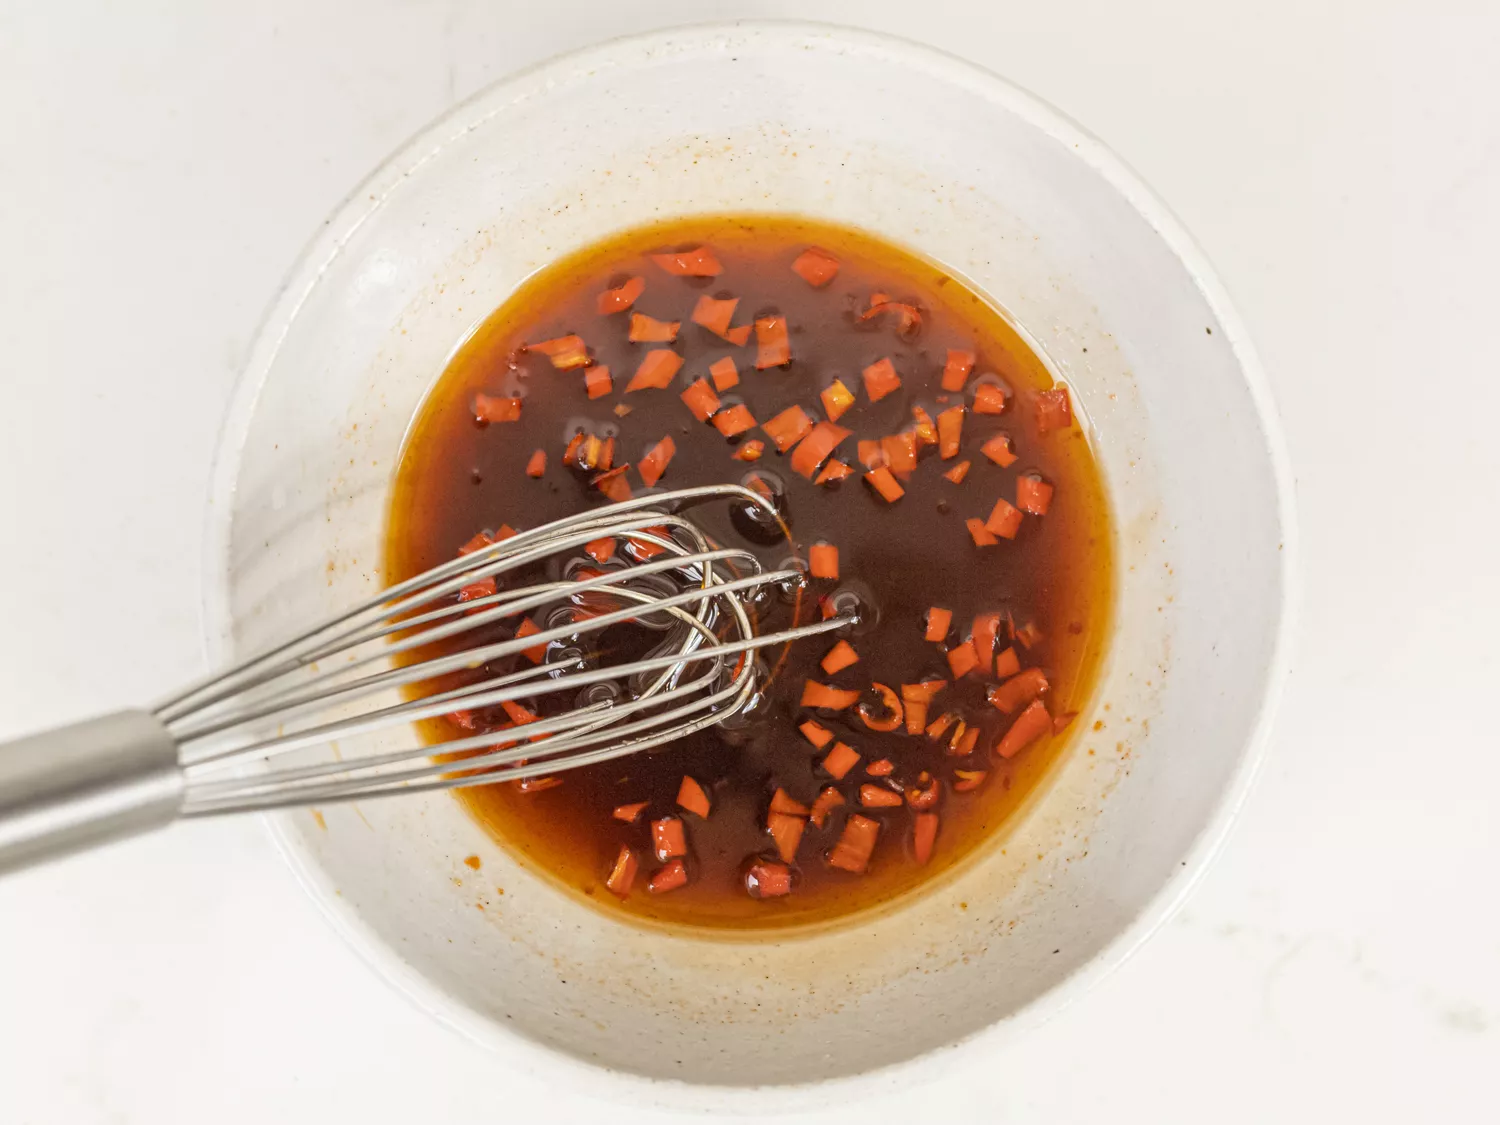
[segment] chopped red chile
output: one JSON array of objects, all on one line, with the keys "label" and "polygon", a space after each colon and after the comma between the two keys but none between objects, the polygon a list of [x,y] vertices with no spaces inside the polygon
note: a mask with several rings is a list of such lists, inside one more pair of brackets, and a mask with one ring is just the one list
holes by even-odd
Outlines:
[{"label": "chopped red chile", "polygon": [[750,411],[744,404],[736,404],[713,415],[710,420],[715,427],[724,437],[733,437],[754,427],[757,423]]},{"label": "chopped red chile", "polygon": [[789,462],[794,471],[811,480],[819,466],[851,432],[829,422],[818,422],[792,453]]},{"label": "chopped red chile", "polygon": [[787,323],[783,316],[770,316],[755,319],[754,326],[757,343],[757,356],[755,365],[758,370],[785,365],[791,361],[791,354]]},{"label": "chopped red chile", "polygon": [[1053,486],[1033,475],[1026,474],[1017,478],[1017,497],[1016,506],[1028,513],[1039,516],[1047,513],[1054,490]]},{"label": "chopped red chile", "polygon": [[564,336],[535,343],[521,345],[524,350],[547,356],[550,360],[553,367],[559,370],[567,370],[588,365],[589,359],[587,347],[582,337],[574,334]]},{"label": "chopped red chile", "polygon": [[823,288],[833,281],[838,274],[839,266],[837,259],[827,252],[815,247],[810,247],[799,254],[792,265],[792,270],[812,287]]},{"label": "chopped red chile", "polygon": [[1000,467],[1005,468],[1015,463],[1017,458],[1008,435],[1001,433],[995,435],[981,446],[979,451]]},{"label": "chopped red chile", "polygon": [[1052,719],[1042,701],[1038,699],[1032,702],[1016,719],[996,745],[995,753],[1003,759],[1009,759],[1019,753],[1043,735],[1051,733]]},{"label": "chopped red chile", "polygon": [[854,394],[841,380],[836,379],[819,394],[828,421],[832,422],[837,421],[856,401]]},{"label": "chopped red chile", "polygon": [[809,566],[812,577],[824,579],[837,579],[839,575],[839,555],[837,547],[826,543],[816,543],[809,550]]},{"label": "chopped red chile", "polygon": [[1042,669],[1033,667],[1017,673],[999,685],[988,689],[987,696],[990,703],[1003,713],[1012,714],[1047,690],[1049,686],[1046,676]]},{"label": "chopped red chile", "polygon": [[846,640],[840,640],[834,646],[823,658],[820,663],[824,673],[831,676],[854,664],[858,661],[858,656],[854,648]]},{"label": "chopped red chile", "polygon": [[800,724],[799,729],[802,733],[815,748],[821,749],[833,740],[832,732],[815,721],[808,719]]},{"label": "chopped red chile", "polygon": [[814,422],[799,405],[792,405],[762,425],[762,429],[773,441],[781,452],[786,452],[811,431]]},{"label": "chopped red chile", "polygon": [[651,839],[654,852],[658,860],[666,860],[673,857],[686,855],[686,844],[682,821],[674,816],[656,820],[651,823]]},{"label": "chopped red chile", "polygon": [[682,357],[672,350],[663,348],[648,352],[638,366],[635,374],[625,388],[627,393],[650,388],[659,389],[669,387],[682,363]]},{"label": "chopped red chile", "polygon": [[996,656],[994,674],[997,679],[1003,680],[1018,673],[1021,667],[1018,655],[1013,645],[1002,651]]},{"label": "chopped red chile", "polygon": [[474,405],[474,416],[478,421],[488,423],[518,422],[521,416],[522,402],[520,398],[493,396],[482,393],[475,394]]},{"label": "chopped red chile", "polygon": [[[738,298],[716,299],[706,295],[699,297],[691,315],[692,322],[706,328],[721,338],[732,339],[731,321],[738,304]],[[731,370],[734,362],[730,360]]]},{"label": "chopped red chile", "polygon": [[1039,433],[1045,434],[1058,430],[1070,428],[1072,424],[1072,411],[1068,388],[1060,383],[1055,388],[1040,392],[1037,397],[1037,427]]},{"label": "chopped red chile", "polygon": [[771,837],[782,860],[789,863],[795,860],[799,844],[806,827],[806,817],[785,813],[780,813],[773,810],[767,816],[767,830]]},{"label": "chopped red chile", "polygon": [[863,874],[866,870],[875,847],[880,828],[879,822],[858,814],[851,814],[846,820],[843,833],[829,855],[828,862],[830,866],[855,874]]},{"label": "chopped red chile", "polygon": [[679,396],[683,402],[700,422],[708,422],[719,408],[721,400],[707,380],[700,378],[688,386]]},{"label": "chopped red chile", "polygon": [[835,459],[827,462],[817,476],[814,482],[819,485],[838,481],[852,475],[854,471],[844,462]]},{"label": "chopped red chile", "polygon": [[845,798],[836,788],[829,786],[820,791],[811,808],[809,817],[810,823],[819,828],[826,825],[833,810],[846,803]]},{"label": "chopped red chile", "polygon": [[842,780],[859,761],[860,755],[853,748],[842,742],[837,742],[827,756],[823,759],[822,768],[836,780]]},{"label": "chopped red chile", "polygon": [[606,882],[607,889],[622,899],[628,896],[634,884],[640,863],[629,845],[622,845]]},{"label": "chopped red chile", "polygon": [[740,381],[736,365],[733,358],[726,356],[712,363],[709,369],[715,391],[724,392],[738,385]]},{"label": "chopped red chile", "polygon": [[678,889],[688,883],[688,874],[682,859],[673,859],[664,865],[653,874],[648,883],[648,891],[654,895]]},{"label": "chopped red chile", "polygon": [[986,531],[1005,539],[1014,539],[1021,526],[1023,513],[1003,498],[999,498],[984,525]]},{"label": "chopped red chile", "polygon": [[610,394],[614,388],[610,368],[601,365],[588,368],[585,372],[585,387],[587,395],[591,399],[599,398]]},{"label": "chopped red chile", "polygon": [[904,709],[901,700],[893,690],[884,684],[872,683],[871,688],[879,702],[873,705],[868,701],[859,703],[857,714],[866,728],[873,731],[886,732],[896,730],[904,724]]},{"label": "chopped red chile", "polygon": [[855,704],[860,698],[860,691],[838,689],[808,679],[804,685],[799,705],[805,708],[819,708],[833,710],[843,710]]},{"label": "chopped red chile", "polygon": [[1006,407],[1006,398],[1003,390],[998,386],[991,384],[981,384],[976,386],[973,407],[976,414],[1003,414]]},{"label": "chopped red chile", "polygon": [[751,864],[746,871],[745,882],[746,891],[752,898],[761,899],[774,898],[789,894],[792,889],[793,881],[791,869],[784,863],[777,863],[761,860]]},{"label": "chopped red chile", "polygon": [[632,342],[647,342],[668,343],[676,340],[681,324],[677,321],[662,321],[640,313],[631,313],[628,339]]},{"label": "chopped red chile", "polygon": [[939,817],[936,813],[925,812],[916,814],[913,818],[913,858],[917,864],[924,865],[928,863],[933,853],[939,825]]},{"label": "chopped red chile", "polygon": [[597,300],[597,308],[600,315],[608,315],[629,309],[645,290],[645,280],[641,277],[632,277],[619,286],[600,293]]},{"label": "chopped red chile", "polygon": [[635,823],[639,820],[641,813],[648,807],[649,802],[643,801],[624,805],[616,806],[613,812],[614,818],[625,823]]},{"label": "chopped red chile", "polygon": [[865,473],[865,479],[880,497],[888,503],[893,503],[901,498],[906,493],[887,466],[882,465]]},{"label": "chopped red chile", "polygon": [[710,799],[700,784],[692,777],[684,776],[680,785],[676,800],[679,807],[700,817],[707,818],[711,810]]},{"label": "chopped red chile", "polygon": [[655,486],[668,466],[676,451],[675,443],[669,434],[651,448],[642,459],[638,467],[642,480],[647,487]]},{"label": "chopped red chile", "polygon": [[713,251],[705,246],[699,246],[692,249],[678,252],[659,253],[651,255],[652,260],[667,273],[685,277],[714,277],[723,272],[723,268]]},{"label": "chopped red chile", "polygon": [[862,374],[866,393],[872,402],[877,402],[888,395],[897,391],[901,386],[901,381],[889,357],[880,360],[864,368]]},{"label": "chopped red chile", "polygon": [[941,389],[948,392],[957,392],[963,390],[965,381],[975,364],[976,358],[975,352],[949,348],[940,383]]}]

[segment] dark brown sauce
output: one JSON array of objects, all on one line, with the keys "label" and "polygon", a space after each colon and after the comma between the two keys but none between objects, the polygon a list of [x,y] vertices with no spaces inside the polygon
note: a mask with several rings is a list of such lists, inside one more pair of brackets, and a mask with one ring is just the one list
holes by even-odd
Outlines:
[{"label": "dark brown sauce", "polygon": [[[635,465],[666,434],[677,444],[660,489],[744,479],[754,471],[783,487],[792,542],[754,543],[739,533],[725,505],[694,508],[692,518],[725,545],[751,547],[772,567],[826,539],[840,548],[840,580],[810,582],[805,611],[815,616],[818,595],[858,589],[870,617],[849,636],[861,660],[830,678],[817,665],[837,637],[820,637],[792,646],[752,720],[694,735],[663,750],[562,774],[558,786],[527,793],[508,783],[461,790],[460,800],[497,838],[566,887],[613,912],[680,925],[746,928],[821,922],[885,902],[932,879],[993,835],[1046,774],[1068,735],[1046,737],[1007,761],[990,752],[1011,720],[985,700],[996,677],[966,676],[934,700],[929,719],[956,707],[982,730],[974,754],[956,758],[926,736],[870,731],[851,710],[816,717],[863,756],[859,767],[837,783],[819,768],[823,757],[798,731],[805,679],[866,690],[873,680],[893,687],[950,674],[942,647],[923,641],[926,611],[935,604],[953,611],[949,644],[963,641],[976,614],[997,611],[1041,634],[1030,646],[1014,644],[1025,666],[1044,669],[1051,687],[1043,697],[1054,717],[1081,709],[1091,690],[1111,611],[1110,529],[1101,480],[1078,425],[1042,435],[1037,428],[1036,394],[1054,384],[1042,362],[994,307],[940,268],[861,233],[799,219],[693,218],[635,230],[564,259],[530,279],[461,346],[420,412],[400,462],[388,528],[386,574],[394,582],[451,558],[481,528],[528,527],[606,502],[584,474],[561,464],[564,447],[580,426],[615,441],[635,494],[645,490]],[[798,475],[758,428],[733,441],[694,419],[678,394],[726,354],[735,358],[741,383],[721,395],[725,405],[743,401],[760,423],[795,403],[821,422],[820,391],[838,377],[855,393],[856,403],[838,422],[855,432],[834,454],[857,471],[837,484],[816,485]],[[976,383],[1003,383],[1010,403],[1001,416],[966,414],[959,458],[941,461],[936,446],[925,448],[900,500],[886,504],[861,478],[855,442],[911,429],[915,405],[931,414],[973,400]],[[831,783],[848,799],[822,829],[809,825],[796,852],[792,894],[758,901],[744,888],[747,859],[776,856],[766,829],[767,805],[777,786],[805,804]],[[771,312],[788,318],[792,362],[756,371],[756,340],[737,348],[690,321],[696,300],[704,294],[739,297],[734,325]],[[913,810],[859,808],[860,785],[910,787],[925,769],[940,779],[940,827],[929,863],[913,862]],[[1026,516],[1016,539],[976,548],[964,520],[988,517],[999,496],[1014,501],[1022,473],[1039,474],[1057,489],[1046,516]],[[682,816],[689,844],[687,886],[662,894],[649,893],[652,818]],[[577,333],[613,375],[613,393],[590,401],[580,370],[561,371],[521,345]],[[600,316],[596,295],[632,276],[646,279],[633,310],[683,325],[672,345],[629,343],[629,313]],[[825,861],[851,811],[881,823],[880,837],[864,875],[834,869]],[[725,269],[713,279],[671,277],[647,255],[701,245],[712,247]],[[684,360],[670,388],[623,392],[644,353],[671,346]],[[921,309],[921,330],[903,339],[891,315],[858,321],[876,290]],[[808,245],[827,249],[841,265],[828,287],[813,289],[789,268]],[[475,392],[524,398],[520,423],[476,423]],[[882,357],[890,357],[902,379],[901,389],[872,404],[860,371]],[[938,384],[949,347],[979,354],[964,391],[945,395]],[[641,873],[623,902],[604,886],[622,844],[641,856]],[[674,802],[685,773],[701,783],[714,803],[707,820],[683,812]],[[1018,459],[1002,469],[978,451],[988,437],[1009,433]],[[747,438],[766,441],[766,455],[751,465],[730,456]],[[954,792],[955,769],[989,771],[980,789]],[[638,824],[612,819],[615,805],[650,802]],[[788,627],[792,610],[774,599],[765,628]],[[524,469],[537,448],[548,455],[544,476],[529,480]],[[868,777],[863,767],[884,758],[896,767],[888,779]],[[940,475],[965,458],[973,464],[959,485]],[[433,740],[455,737],[452,725],[432,723]]]}]

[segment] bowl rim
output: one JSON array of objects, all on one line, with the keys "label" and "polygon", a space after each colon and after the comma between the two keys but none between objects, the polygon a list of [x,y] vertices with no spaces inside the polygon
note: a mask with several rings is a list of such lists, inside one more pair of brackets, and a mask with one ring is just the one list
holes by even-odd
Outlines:
[{"label": "bowl rim", "polygon": [[395,150],[338,204],[289,269],[261,319],[220,425],[211,473],[203,547],[204,580],[200,624],[206,660],[215,667],[229,659],[228,564],[233,500],[242,452],[266,376],[305,300],[349,240],[401,182],[450,142],[531,90],[585,71],[648,62],[662,46],[702,50],[729,36],[804,42],[809,37],[880,53],[915,70],[935,72],[1002,107],[1068,148],[1140,214],[1184,266],[1220,326],[1253,403],[1275,488],[1275,511],[1283,549],[1279,553],[1280,604],[1262,698],[1250,733],[1202,831],[1182,856],[1180,865],[1129,924],[1086,963],[1021,1009],[944,1046],[863,1074],[807,1083],[769,1087],[702,1085],[617,1071],[561,1052],[467,1009],[403,960],[334,889],[305,848],[275,814],[261,817],[282,857],[332,927],[378,975],[423,1011],[477,1043],[504,1053],[507,1061],[533,1076],[565,1080],[595,1096],[618,1097],[623,1091],[660,1108],[762,1113],[798,1109],[938,1078],[1057,1014],[1121,965],[1173,916],[1204,877],[1245,803],[1269,749],[1271,732],[1291,666],[1300,594],[1294,476],[1270,386],[1242,321],[1209,261],[1174,213],[1121,158],[1090,132],[1047,102],[980,65],[936,47],[880,32],[816,21],[768,19],[689,23],[615,38],[557,55],[503,77],[445,111]]}]

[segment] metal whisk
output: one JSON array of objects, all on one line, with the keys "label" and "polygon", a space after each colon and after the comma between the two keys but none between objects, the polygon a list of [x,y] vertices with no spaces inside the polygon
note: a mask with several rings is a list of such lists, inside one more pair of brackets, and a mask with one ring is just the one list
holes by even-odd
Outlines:
[{"label": "metal whisk", "polygon": [[[125,711],[0,745],[0,872],[192,817],[343,801],[540,777],[657,747],[741,713],[757,691],[752,650],[842,628],[858,621],[855,610],[782,632],[756,635],[755,608],[760,594],[802,582],[799,568],[766,571],[749,550],[716,547],[680,510],[693,503],[729,499],[774,520],[774,505],[748,488],[720,485],[674,491],[612,504],[526,530],[435,567],[146,710]],[[594,666],[579,642],[627,621],[660,632],[661,640],[640,660]],[[508,704],[517,726],[429,743],[413,725],[422,720]],[[545,569],[549,560],[577,563],[586,544],[605,538],[624,544],[607,566],[511,586],[505,576]],[[338,753],[288,764],[286,756],[387,728],[402,728],[379,753],[345,759]],[[525,702],[562,695],[573,706],[534,717]],[[511,622],[533,621],[551,606],[539,631],[517,633]]]}]

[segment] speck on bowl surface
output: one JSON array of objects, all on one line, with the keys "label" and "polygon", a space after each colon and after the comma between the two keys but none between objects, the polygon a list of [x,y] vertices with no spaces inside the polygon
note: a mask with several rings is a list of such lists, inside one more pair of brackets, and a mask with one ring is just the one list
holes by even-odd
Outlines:
[{"label": "speck on bowl surface", "polygon": [[561,254],[624,227],[684,213],[786,211],[860,226],[945,264],[1003,306],[1072,388],[1100,458],[1117,524],[1115,631],[1096,695],[1052,775],[1010,830],[934,887],[852,924],[792,936],[690,936],[634,928],[563,894],[489,839],[449,796],[430,796],[277,815],[272,825],[289,861],[336,925],[378,970],[430,1012],[530,1069],[634,1100],[732,1110],[794,1104],[929,1076],[1054,1010],[1129,953],[1179,902],[1242,803],[1284,674],[1293,542],[1289,475],[1267,392],[1242,328],[1206,262],[1164,206],[1101,144],[1048,107],[992,75],[937,51],[874,34],[808,24],[750,23],[652,33],[565,56],[495,85],[422,132],[348,198],[301,258],[262,326],[223,432],[208,529],[208,643],[217,660],[250,650],[377,589],[384,509],[400,444],[419,403],[456,345],[528,275]]}]

